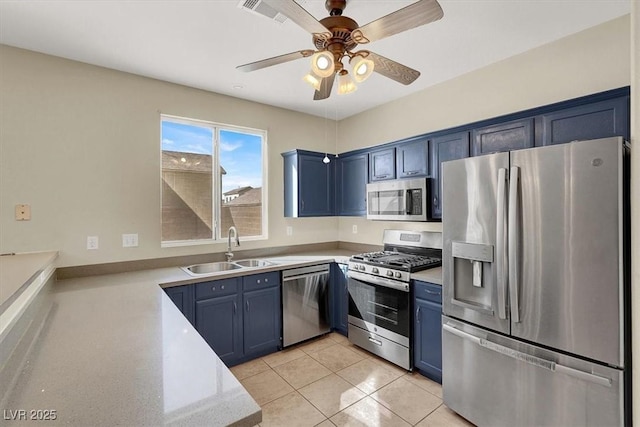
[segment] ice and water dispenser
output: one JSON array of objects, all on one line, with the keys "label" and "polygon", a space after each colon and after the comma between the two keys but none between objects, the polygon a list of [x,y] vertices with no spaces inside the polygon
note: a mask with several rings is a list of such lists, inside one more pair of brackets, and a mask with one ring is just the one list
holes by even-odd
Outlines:
[{"label": "ice and water dispenser", "polygon": [[492,296],[493,282],[496,275],[494,271],[494,245],[460,242],[452,242],[452,251],[453,265],[451,282],[454,286],[453,304],[479,311],[486,311],[492,313]]}]

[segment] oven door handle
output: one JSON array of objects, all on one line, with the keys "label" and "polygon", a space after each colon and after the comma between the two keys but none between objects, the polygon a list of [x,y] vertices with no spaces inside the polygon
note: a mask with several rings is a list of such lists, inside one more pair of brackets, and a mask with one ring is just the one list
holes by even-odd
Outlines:
[{"label": "oven door handle", "polygon": [[405,193],[405,202],[406,214],[409,215],[413,212],[413,201],[411,196],[412,194],[412,190],[408,189],[407,189]]},{"label": "oven door handle", "polygon": [[348,277],[355,280],[371,285],[377,285],[397,290],[404,292],[409,292],[409,283],[388,279],[382,277],[374,276],[367,274],[349,270],[348,273]]}]

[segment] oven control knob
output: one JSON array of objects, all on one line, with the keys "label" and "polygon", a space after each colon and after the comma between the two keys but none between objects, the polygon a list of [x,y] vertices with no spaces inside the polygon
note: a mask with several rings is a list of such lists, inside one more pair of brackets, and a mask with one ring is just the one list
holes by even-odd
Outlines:
[{"label": "oven control knob", "polygon": [[376,274],[380,273],[379,272],[378,268],[374,267],[372,269],[372,273]]},{"label": "oven control knob", "polygon": [[395,277],[397,278],[401,278],[402,274],[399,272],[395,272]]},{"label": "oven control knob", "polygon": [[387,276],[389,277],[393,277],[393,271],[389,270],[386,273]]},{"label": "oven control knob", "polygon": [[364,265],[360,265],[359,267],[360,271],[365,271],[365,267]]}]

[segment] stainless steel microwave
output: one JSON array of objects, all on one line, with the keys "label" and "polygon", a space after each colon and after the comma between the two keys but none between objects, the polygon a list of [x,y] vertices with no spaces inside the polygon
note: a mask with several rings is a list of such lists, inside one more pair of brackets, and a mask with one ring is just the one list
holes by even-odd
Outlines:
[{"label": "stainless steel microwave", "polygon": [[430,220],[429,207],[428,203],[429,199],[429,178],[422,178],[418,179],[408,179],[384,181],[367,184],[367,219],[378,220],[421,221],[426,221]]}]

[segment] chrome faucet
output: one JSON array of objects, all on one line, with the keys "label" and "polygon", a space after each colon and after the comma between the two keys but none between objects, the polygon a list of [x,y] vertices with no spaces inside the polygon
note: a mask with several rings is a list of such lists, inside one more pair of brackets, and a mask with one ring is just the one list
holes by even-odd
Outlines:
[{"label": "chrome faucet", "polygon": [[235,246],[240,246],[240,244],[238,232],[235,226],[231,226],[228,230],[228,246],[227,251],[225,254],[228,262],[230,262],[233,257],[233,255],[231,247],[231,243],[232,233],[235,240]]}]

